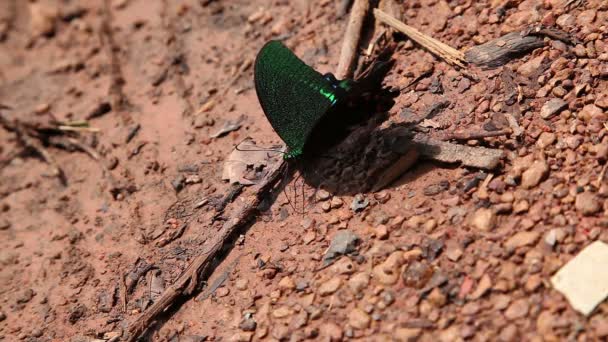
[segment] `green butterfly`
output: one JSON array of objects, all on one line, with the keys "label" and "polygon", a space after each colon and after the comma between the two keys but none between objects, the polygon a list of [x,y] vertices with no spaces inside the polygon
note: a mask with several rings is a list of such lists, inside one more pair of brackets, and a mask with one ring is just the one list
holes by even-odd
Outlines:
[{"label": "green butterfly", "polygon": [[313,131],[321,119],[330,113],[332,109],[345,100],[354,83],[350,80],[338,80],[330,73],[323,75],[308,66],[279,41],[270,41],[260,50],[255,61],[254,74],[256,92],[260,103],[267,118],[276,132],[287,145],[289,151],[285,154],[284,159],[292,159],[303,155],[305,147]]}]

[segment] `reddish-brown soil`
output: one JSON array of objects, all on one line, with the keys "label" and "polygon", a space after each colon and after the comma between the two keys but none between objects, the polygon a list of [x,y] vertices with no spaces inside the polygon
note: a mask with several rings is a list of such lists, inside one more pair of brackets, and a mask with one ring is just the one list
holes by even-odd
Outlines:
[{"label": "reddish-brown soil", "polygon": [[[377,194],[363,191],[377,180],[366,173],[373,157],[350,157],[368,164],[342,163],[330,180],[344,186],[319,190],[303,215],[294,211],[285,196],[303,185],[292,183],[254,220],[231,249],[225,252],[207,283],[221,285],[210,295],[207,287],[173,305],[142,337],[142,341],[265,340],[496,340],[513,341],[602,340],[608,336],[608,304],[603,303],[588,318],[577,313],[550,284],[550,276],[593,240],[608,241],[606,213],[608,190],[603,171],[608,154],[605,120],[608,106],[608,6],[602,0],[451,1],[447,0],[395,1],[406,23],[461,50],[539,22],[565,30],[580,43],[572,46],[547,40],[547,45],[494,70],[467,69],[480,79],[477,83],[400,35],[394,64],[384,84],[397,90],[424,74],[420,82],[400,92],[385,121],[367,139],[350,139],[360,153],[366,153],[366,145],[391,143],[385,136],[392,124],[416,121],[436,103],[447,100],[451,104],[433,119],[428,135],[507,128],[512,115],[524,131],[522,137],[506,136],[461,142],[505,150],[504,163],[490,172],[421,160],[395,183]],[[65,173],[65,183],[52,175],[52,165],[23,145],[14,133],[0,127],[0,307],[0,341],[116,341],[125,337],[128,326],[175,280],[224,222],[211,223],[215,213],[210,205],[197,207],[199,201],[225,195],[231,187],[221,179],[223,163],[236,144],[250,136],[262,147],[280,143],[255,98],[251,63],[266,40],[282,38],[295,53],[321,72],[335,71],[348,16],[337,17],[341,1],[309,0],[157,0],[31,1],[3,0],[0,4],[0,92],[1,116],[24,123],[85,120],[100,133],[79,133],[76,138],[101,156],[98,161],[86,153],[53,145],[45,147]],[[361,239],[357,254],[343,257],[330,267],[322,268],[322,258],[336,232],[347,228]],[[565,109],[549,117],[540,117],[545,102],[556,97],[566,101]],[[216,138],[210,137],[227,123],[242,120],[240,129]],[[351,203],[358,192],[371,202],[363,211],[352,212]],[[112,110],[90,117],[98,109],[110,105]],[[307,184],[305,191],[313,194],[316,185]]]}]

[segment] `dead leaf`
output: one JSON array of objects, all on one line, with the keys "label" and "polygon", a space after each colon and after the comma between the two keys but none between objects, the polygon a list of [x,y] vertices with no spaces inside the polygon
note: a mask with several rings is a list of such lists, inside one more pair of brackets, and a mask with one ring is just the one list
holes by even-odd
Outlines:
[{"label": "dead leaf", "polygon": [[256,171],[262,170],[264,166],[274,163],[280,154],[280,153],[265,149],[257,146],[254,141],[250,139],[246,139],[235,148],[225,161],[222,176],[222,180],[228,180],[231,184],[236,183],[244,185],[251,185],[256,183],[256,179],[261,178],[256,176]]}]

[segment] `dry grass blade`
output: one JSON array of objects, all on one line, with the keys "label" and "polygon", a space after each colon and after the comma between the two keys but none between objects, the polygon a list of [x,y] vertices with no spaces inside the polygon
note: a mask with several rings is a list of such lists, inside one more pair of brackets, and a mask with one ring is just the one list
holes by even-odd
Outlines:
[{"label": "dry grass blade", "polygon": [[435,39],[420,32],[414,28],[404,23],[384,12],[378,9],[374,9],[375,18],[381,21],[406,35],[414,41],[428,50],[435,55],[441,58],[450,64],[465,68],[465,58],[464,53],[454,48]]}]

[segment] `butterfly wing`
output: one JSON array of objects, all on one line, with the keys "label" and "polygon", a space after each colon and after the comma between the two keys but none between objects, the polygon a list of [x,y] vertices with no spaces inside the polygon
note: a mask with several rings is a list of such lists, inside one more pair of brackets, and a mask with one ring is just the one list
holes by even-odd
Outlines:
[{"label": "butterfly wing", "polygon": [[256,92],[264,112],[272,126],[294,155],[301,154],[308,138],[318,122],[338,100],[338,96],[332,83],[302,61],[279,41],[270,41],[259,52],[255,62],[254,73]]}]

